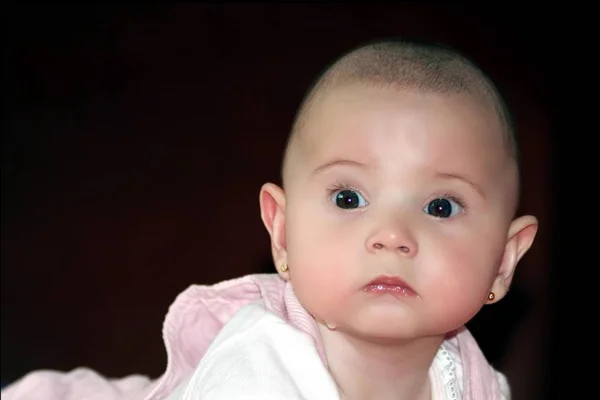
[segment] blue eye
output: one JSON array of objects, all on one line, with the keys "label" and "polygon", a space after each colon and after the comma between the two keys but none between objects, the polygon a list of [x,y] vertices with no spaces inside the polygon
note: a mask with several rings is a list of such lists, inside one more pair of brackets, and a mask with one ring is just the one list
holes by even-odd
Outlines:
[{"label": "blue eye", "polygon": [[448,198],[438,198],[428,203],[428,204],[424,209],[425,212],[430,215],[437,218],[447,218],[455,216],[463,211],[463,207],[455,200]]},{"label": "blue eye", "polygon": [[354,190],[348,189],[339,190],[334,192],[331,199],[335,202],[336,206],[343,209],[354,209],[366,206],[366,202],[362,195]]}]

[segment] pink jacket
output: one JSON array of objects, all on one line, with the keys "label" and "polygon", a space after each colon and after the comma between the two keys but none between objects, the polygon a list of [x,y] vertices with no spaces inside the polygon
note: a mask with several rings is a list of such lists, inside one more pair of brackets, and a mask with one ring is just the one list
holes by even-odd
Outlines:
[{"label": "pink jacket", "polygon": [[[193,372],[212,341],[223,326],[237,310],[251,302],[262,301],[268,309],[287,321],[292,325],[313,337],[322,359],[326,363],[315,322],[299,303],[290,285],[275,274],[257,274],[222,282],[211,286],[193,285],[179,295],[169,309],[164,322],[163,333],[168,362],[165,373],[158,379],[152,380],[140,375],[133,375],[119,379],[109,379],[89,369],[79,368],[67,373],[52,371],[34,371],[3,390],[1,396],[3,400],[155,400],[164,399],[176,388],[179,383]],[[502,399],[498,373],[490,366],[475,340],[467,330],[463,329],[452,338],[452,345],[460,356],[463,372],[463,399],[477,400],[486,399]]]}]

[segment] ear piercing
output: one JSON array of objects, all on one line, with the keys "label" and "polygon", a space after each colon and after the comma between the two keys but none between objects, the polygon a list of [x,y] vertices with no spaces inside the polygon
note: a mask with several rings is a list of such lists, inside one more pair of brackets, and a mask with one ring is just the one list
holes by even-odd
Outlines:
[{"label": "ear piercing", "polygon": [[493,301],[495,299],[495,295],[494,292],[489,292],[488,296],[488,300],[491,301]]},{"label": "ear piercing", "polygon": [[289,268],[288,267],[287,263],[283,263],[281,266],[280,270],[282,271],[280,272],[287,272]]}]

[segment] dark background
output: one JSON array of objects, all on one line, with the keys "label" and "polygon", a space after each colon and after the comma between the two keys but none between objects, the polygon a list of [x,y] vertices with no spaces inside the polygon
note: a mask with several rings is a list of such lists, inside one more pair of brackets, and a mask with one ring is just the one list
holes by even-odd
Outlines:
[{"label": "dark background", "polygon": [[556,212],[553,151],[558,133],[554,118],[557,94],[551,85],[549,43],[558,41],[552,13],[543,17],[509,7],[435,6],[384,3],[375,5],[321,4],[238,5],[194,4],[139,6],[9,6],[3,16],[5,29],[2,156],[2,316],[2,379],[9,382],[36,368],[67,370],[84,365],[114,378],[137,372],[156,377],[164,371],[166,359],[161,334],[163,317],[177,294],[192,284],[209,284],[253,272],[272,272],[269,241],[259,216],[258,192],[264,180],[278,181],[280,157],[296,109],[312,79],[334,58],[362,42],[384,36],[412,35],[442,41],[466,52],[484,67],[505,90],[516,112],[524,155],[524,187],[522,212],[537,215],[541,225],[535,245],[520,264],[511,294],[499,304],[485,308],[469,325],[491,362],[509,376],[516,399],[548,398],[553,388],[554,345],[550,333],[555,323],[551,282],[557,271],[552,245]]}]

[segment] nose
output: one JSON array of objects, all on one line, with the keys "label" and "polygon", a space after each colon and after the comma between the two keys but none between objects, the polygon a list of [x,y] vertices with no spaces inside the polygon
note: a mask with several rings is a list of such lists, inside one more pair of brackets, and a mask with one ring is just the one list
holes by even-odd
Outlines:
[{"label": "nose", "polygon": [[387,228],[383,229],[379,229],[367,238],[366,245],[367,251],[373,253],[383,252],[384,251],[393,252],[406,257],[414,257],[418,251],[418,245],[415,239],[405,230],[394,228]]}]

